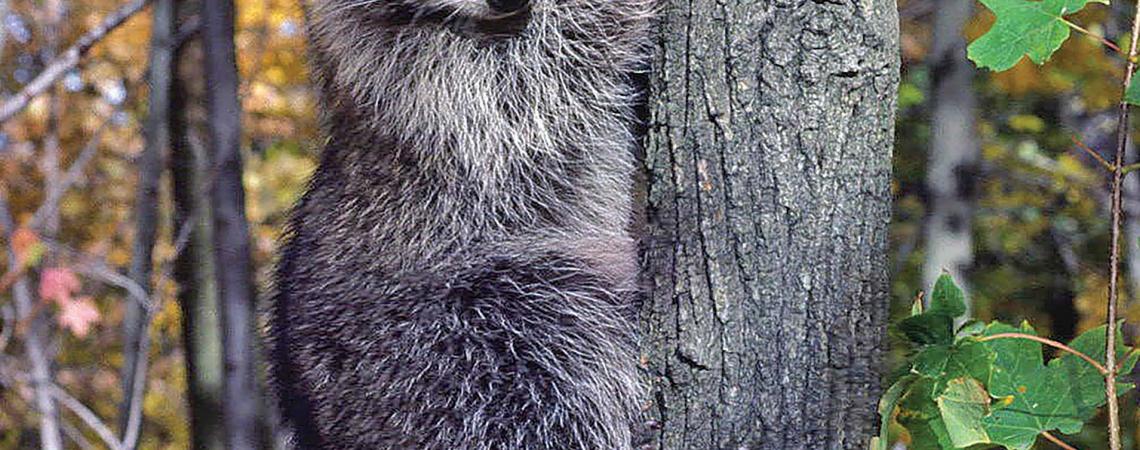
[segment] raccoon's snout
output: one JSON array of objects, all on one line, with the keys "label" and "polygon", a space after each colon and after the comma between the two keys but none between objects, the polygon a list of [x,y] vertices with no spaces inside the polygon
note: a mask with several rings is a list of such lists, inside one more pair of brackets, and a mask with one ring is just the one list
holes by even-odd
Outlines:
[{"label": "raccoon's snout", "polygon": [[499,13],[508,14],[517,12],[527,6],[530,0],[486,0],[491,9]]}]

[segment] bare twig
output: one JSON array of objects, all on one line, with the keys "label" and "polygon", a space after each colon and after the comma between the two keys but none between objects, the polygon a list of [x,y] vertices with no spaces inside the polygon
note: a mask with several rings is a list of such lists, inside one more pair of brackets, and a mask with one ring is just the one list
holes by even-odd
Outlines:
[{"label": "bare twig", "polygon": [[1098,161],[1103,168],[1110,172],[1115,170],[1114,166],[1103,158],[1100,154],[1083,143],[1076,135],[1070,137],[1076,146]]},{"label": "bare twig", "polygon": [[1053,347],[1071,354],[1080,358],[1091,364],[1103,375],[1107,375],[1109,372],[1104,365],[1084,353],[1079,351],[1059,342],[1050,339],[1032,335],[1020,333],[1000,333],[978,339],[982,342],[1000,339],[1023,339],[1035,341]]},{"label": "bare twig", "polygon": [[[63,443],[60,439],[58,418],[56,414],[56,405],[47,387],[51,385],[51,367],[48,357],[47,347],[38,329],[33,329],[24,338],[24,350],[32,367],[32,385],[34,393],[35,409],[40,412],[40,431],[41,447],[45,449],[63,449]],[[31,318],[35,311],[31,288],[26,277],[17,279],[11,290],[16,308],[16,317],[23,321]],[[11,236],[16,229],[16,222],[11,216],[5,191],[0,190],[0,224],[8,244],[8,266],[12,267],[19,263],[15,248],[11,247]]]},{"label": "bare twig", "polygon": [[109,15],[97,26],[89,31],[78,39],[75,44],[57,57],[41,72],[20,91],[0,104],[0,123],[6,122],[26,107],[34,98],[43,93],[68,71],[76,67],[83,55],[115,29],[144,8],[151,0],[133,0]]},{"label": "bare twig", "polygon": [[64,434],[82,450],[92,450],[95,448],[86,438],[79,429],[78,429],[68,421],[65,420],[61,420],[61,426]]},{"label": "bare twig", "polygon": [[[1107,300],[1106,355],[1105,366],[1110,369],[1106,375],[1106,392],[1108,411],[1109,449],[1114,450],[1121,450],[1119,406],[1117,396],[1116,381],[1117,371],[1116,354],[1117,306],[1119,294],[1119,279],[1121,252],[1120,239],[1122,224],[1122,199],[1124,168],[1125,164],[1124,157],[1128,140],[1129,128],[1129,104],[1122,99],[1120,105],[1119,120],[1117,128],[1117,142],[1112,184],[1112,205],[1109,291]],[[1126,92],[1132,80],[1132,75],[1136,69],[1137,48],[1140,31],[1140,6],[1137,6],[1133,20],[1131,39],[1126,70],[1124,77],[1122,92]]]},{"label": "bare twig", "polygon": [[113,450],[118,450],[122,449],[121,443],[116,439],[114,434],[110,428],[91,410],[69,394],[63,389],[57,385],[53,384],[50,389],[52,396],[64,406],[82,420],[91,430],[95,432],[106,445]]},{"label": "bare twig", "polygon": [[[23,339],[25,352],[32,368],[32,381],[36,408],[40,414],[40,427],[41,447],[48,450],[63,449],[56,406],[48,388],[52,385],[51,368],[46,345],[38,329],[32,328]],[[36,314],[32,292],[26,277],[21,277],[11,286],[16,314],[20,321],[26,321]],[[4,192],[0,189],[0,225],[4,230],[6,240],[10,243],[15,227],[14,222],[8,208]],[[13,267],[20,263],[14,249],[9,245],[8,254],[9,267]]]},{"label": "bare twig", "polygon": [[1060,18],[1061,22],[1073,29],[1104,45],[1118,54],[1122,56],[1126,56],[1122,49],[1114,43],[1106,38],[1082,27],[1063,18]]},{"label": "bare twig", "polygon": [[1077,450],[1076,448],[1066,443],[1050,433],[1046,431],[1041,433],[1046,439],[1065,450]]},{"label": "bare twig", "polygon": [[58,211],[60,203],[67,192],[81,177],[87,165],[97,152],[103,133],[107,127],[109,121],[105,120],[100,126],[93,137],[89,139],[77,158],[68,168],[59,181],[50,186],[46,198],[38,209],[34,213],[28,228],[37,229],[41,228],[50,217],[54,217]]}]

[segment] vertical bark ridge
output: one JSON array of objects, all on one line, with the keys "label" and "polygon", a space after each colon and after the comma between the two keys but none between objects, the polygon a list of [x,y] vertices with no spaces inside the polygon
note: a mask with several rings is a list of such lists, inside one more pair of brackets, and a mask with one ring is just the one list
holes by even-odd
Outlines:
[{"label": "vertical bark ridge", "polygon": [[893,1],[871,0],[853,3],[795,0],[751,2],[667,1],[650,88],[650,123],[646,159],[649,173],[647,275],[651,284],[644,310],[645,351],[654,385],[653,417],[659,426],[653,448],[864,448],[874,425],[883,327],[887,305],[886,226],[890,216],[889,187],[895,89],[898,81],[897,24]]}]

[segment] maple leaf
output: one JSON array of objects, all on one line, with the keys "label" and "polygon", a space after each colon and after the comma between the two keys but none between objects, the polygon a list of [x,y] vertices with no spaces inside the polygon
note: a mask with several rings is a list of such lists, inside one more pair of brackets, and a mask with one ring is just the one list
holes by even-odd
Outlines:
[{"label": "maple leaf", "polygon": [[996,71],[1003,71],[1012,67],[1026,55],[1036,64],[1044,64],[1070,35],[1069,23],[1063,17],[1080,11],[1089,3],[1108,4],[1107,0],[1044,0],[1040,1],[1018,0],[982,0],[980,1],[997,16],[996,24],[986,33],[968,46],[968,57],[980,67],[987,67]]},{"label": "maple leaf", "polygon": [[56,267],[44,269],[40,277],[39,294],[42,299],[55,302],[62,307],[72,299],[72,295],[81,288],[81,282],[74,272],[67,268],[63,267]]},{"label": "maple leaf", "polygon": [[60,303],[60,311],[57,317],[57,320],[61,327],[68,330],[76,336],[81,338],[86,336],[89,332],[93,324],[97,323],[101,316],[92,298],[85,296]]}]

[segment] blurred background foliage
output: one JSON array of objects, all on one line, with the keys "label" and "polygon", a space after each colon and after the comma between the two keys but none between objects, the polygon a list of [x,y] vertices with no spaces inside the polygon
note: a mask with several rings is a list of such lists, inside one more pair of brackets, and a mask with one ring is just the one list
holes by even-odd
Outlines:
[{"label": "blurred background foliage", "polygon": [[[1015,324],[1028,320],[1040,333],[1065,342],[1082,331],[1103,324],[1106,309],[1109,238],[1109,196],[1106,172],[1093,157],[1078,147],[1082,144],[1107,158],[1112,154],[1124,61],[1096,40],[1075,34],[1048,63],[1039,67],[1024,59],[1010,71],[999,73],[975,70],[971,89],[978,105],[973,111],[980,157],[969,178],[972,203],[972,264],[955,274],[968,288],[974,316],[984,320],[1000,320]],[[927,182],[931,152],[932,71],[939,69],[929,59],[933,17],[944,0],[900,0],[903,69],[894,160],[895,209],[891,235],[892,281],[892,318],[903,317],[918,292],[930,287],[923,285],[924,264],[930,250],[923,236],[933,202]],[[1116,0],[1111,6],[1087,8],[1072,20],[1096,33],[1127,47],[1126,18],[1135,4]],[[978,2],[961,30],[970,42],[988,30],[995,17]],[[1126,320],[1140,324],[1140,283],[1126,281],[1122,304]],[[1138,448],[1136,396],[1131,393],[1125,401],[1126,448]],[[1091,426],[1082,437],[1065,440],[1079,448],[1104,448],[1102,426]],[[1140,254],[1137,238],[1130,234],[1125,241],[1129,259]],[[1137,329],[1128,325],[1125,335],[1135,346]],[[1138,201],[1136,190],[1126,193],[1126,204]],[[1126,267],[1128,281],[1136,278],[1136,267]],[[896,358],[907,350],[896,346],[893,351]],[[1136,221],[1137,214],[1131,212],[1125,220]],[[1056,448],[1043,441],[1039,448]]]},{"label": "blurred background foliage", "polygon": [[[970,293],[974,315],[984,320],[1031,321],[1041,333],[1063,341],[1104,321],[1109,226],[1105,175],[1094,159],[1074,145],[1073,136],[1096,151],[1108,152],[1115,125],[1110,119],[1119,100],[1122,63],[1095,41],[1079,37],[1070,40],[1048,64],[1040,68],[1025,61],[1006,73],[975,72],[972,89],[980,159],[967,180],[972,200],[972,264],[959,274]],[[93,48],[81,67],[61,78],[59,123],[52,123],[47,96],[36,99],[25,112],[0,127],[0,184],[17,223],[27,222],[45,198],[40,153],[50,136],[57,136],[63,167],[76,160],[86,146],[97,145],[96,153],[61,204],[56,244],[120,270],[130,264],[136,171],[133,164],[143,147],[142,124],[146,116],[146,67],[149,32],[149,14],[140,14]],[[315,98],[307,82],[302,12],[297,0],[237,0],[237,44],[244,118],[245,185],[260,286],[264,287],[277,237],[288,211],[316,164]],[[927,183],[930,155],[932,66],[928,63],[933,17],[942,0],[900,0],[903,69],[894,160],[895,210],[890,253],[893,270],[892,315],[902,317],[923,285],[923,268],[928,252],[924,232],[932,203]],[[98,315],[75,318],[90,329],[61,323],[55,334],[58,384],[102,417],[115,417],[120,399],[122,291],[83,276],[74,293],[91,298]],[[158,312],[152,329],[151,362],[145,399],[142,449],[187,449],[189,430],[180,314],[169,269],[175,248],[170,238],[170,210],[161,210],[163,227],[155,257]],[[60,34],[53,45],[46,37],[41,1],[7,0],[0,29],[0,99],[17,91],[43,68],[49,56],[120,5],[116,0],[66,2]],[[30,392],[16,384],[0,388],[0,448],[27,448],[36,442],[36,420]],[[1089,8],[1074,21],[1119,42],[1127,42],[1122,19],[1132,4],[1118,1],[1114,6]],[[994,18],[978,4],[962,31],[972,39],[987,30]],[[1140,323],[1140,294],[1132,283],[1123,303],[1129,322]],[[70,440],[99,448],[91,432],[71,421]],[[1099,427],[1086,427],[1091,435],[1071,442],[1080,448],[1097,448]],[[1135,398],[1128,398],[1129,433],[1137,434]],[[169,183],[164,180],[162,196],[169,199]],[[1127,251],[1140,252],[1134,237]],[[0,274],[13,270],[0,260]],[[1129,337],[1135,344],[1138,333],[1129,327]]]},{"label": "blurred background foliage", "polygon": [[[142,126],[147,114],[146,71],[150,32],[150,13],[144,10],[93,48],[79,68],[61,79],[58,132],[62,166],[67,168],[92,141],[99,148],[61,204],[57,243],[122,271],[129,265],[133,235],[131,218],[138,172],[133,164],[143,148]],[[287,213],[315,166],[315,135],[314,101],[306,69],[302,10],[296,0],[238,0],[236,42],[241,82],[246,169],[244,177],[259,285],[264,286],[274,247]],[[169,269],[175,248],[170,237],[169,181],[163,180],[160,240],[155,250],[157,301],[161,303],[152,328],[151,362],[143,408],[145,421],[140,449],[182,449],[190,447],[186,371],[181,338],[181,318]],[[83,336],[64,326],[57,329],[57,382],[101,417],[115,418],[121,397],[119,371],[123,362],[122,347],[123,291],[84,277],[78,292],[93,299],[99,313]],[[0,190],[5,191],[15,222],[25,223],[45,199],[40,157],[50,127],[48,97],[40,96],[20,115],[0,127]],[[18,90],[48,63],[49,43],[42,26],[45,14],[40,1],[12,0],[0,20],[0,100]],[[36,448],[36,410],[26,389],[0,387],[0,448]],[[66,3],[57,46],[65,47],[122,3],[114,0],[86,0]],[[70,421],[74,430],[64,430],[66,435],[78,433],[94,448],[104,448],[78,421]],[[5,259],[0,264],[0,274],[10,270]]]}]

